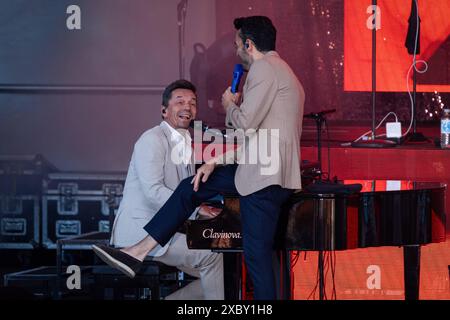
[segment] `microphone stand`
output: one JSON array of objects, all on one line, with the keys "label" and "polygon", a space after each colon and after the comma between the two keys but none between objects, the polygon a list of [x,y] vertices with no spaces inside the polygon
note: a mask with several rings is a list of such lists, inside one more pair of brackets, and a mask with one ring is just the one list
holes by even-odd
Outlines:
[{"label": "microphone stand", "polygon": [[316,123],[317,137],[317,159],[319,170],[318,175],[319,173],[319,181],[322,181],[322,130],[322,126],[325,121],[326,121],[325,116],[326,114],[335,112],[336,110],[337,109],[332,109],[330,110],[326,110],[316,113],[310,113],[303,116],[305,118],[307,118],[314,119]]},{"label": "microphone stand", "polygon": [[179,48],[178,47],[179,68],[179,73],[180,79],[184,79],[184,54],[185,30],[185,23],[187,7],[187,0],[182,0],[178,3],[177,8],[177,14],[178,36],[178,42]]},{"label": "microphone stand", "polygon": [[[319,200],[319,206],[315,209],[319,223],[318,224],[318,234],[319,242],[318,259],[317,263],[319,274],[319,300],[324,300],[325,292],[325,285],[324,262],[324,243],[323,245],[324,229],[323,231],[324,211],[323,204],[321,200]],[[317,137],[317,159],[319,170],[318,180],[314,181],[315,184],[327,184],[327,182],[323,181],[322,158],[322,124],[326,121],[325,117],[325,113],[328,113],[329,111],[321,112],[314,114],[307,115],[308,118],[312,118],[316,121]],[[334,112],[335,110],[330,111]]]},{"label": "microphone stand", "polygon": [[[405,143],[412,142],[412,143],[425,142],[429,141],[421,132],[417,132],[416,122],[417,114],[416,90],[417,80],[417,74],[416,65],[413,68],[413,94],[412,117],[412,122],[413,122],[412,126],[413,132],[408,134],[405,140]],[[409,28],[413,27],[412,26],[411,21],[417,22],[418,8],[416,8],[416,1],[412,0],[411,12],[410,17],[410,23]],[[419,18],[419,25],[414,33],[418,32],[417,33],[418,43],[420,40],[420,16]],[[419,46],[414,46],[416,51],[411,54],[419,54]]]},{"label": "microphone stand", "polygon": [[[372,127],[371,129],[372,133],[371,140],[367,140],[352,142],[350,146],[355,147],[381,148],[389,147],[393,147],[397,144],[395,142],[388,140],[380,139],[376,139],[376,135],[375,120],[376,116],[375,112],[376,108],[376,30],[376,22],[378,11],[377,13],[375,8],[374,13],[375,24],[373,24],[372,35]],[[372,0],[372,5],[377,7],[377,0]]]},{"label": "microphone stand", "polygon": [[321,114],[316,114],[318,115],[314,117],[315,119],[317,131],[317,159],[319,170],[319,178],[318,176],[319,181],[322,181],[322,176],[323,172],[322,167],[322,150],[321,152],[322,146],[322,126],[325,121],[325,117]]}]

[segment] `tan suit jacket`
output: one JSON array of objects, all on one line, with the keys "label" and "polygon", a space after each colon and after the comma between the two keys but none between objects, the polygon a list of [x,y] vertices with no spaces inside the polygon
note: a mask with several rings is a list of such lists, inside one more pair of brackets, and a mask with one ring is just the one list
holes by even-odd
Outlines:
[{"label": "tan suit jacket", "polygon": [[[254,133],[248,135],[244,150],[246,164],[239,163],[235,178],[235,182],[238,192],[244,196],[262,189],[271,185],[279,185],[285,188],[294,189],[301,189],[300,160],[300,139],[305,97],[303,87],[287,63],[281,59],[275,51],[270,51],[261,59],[254,61],[250,68],[243,89],[243,100],[241,106],[233,106],[227,109],[226,125],[238,129],[256,129]],[[269,150],[276,152],[279,163],[268,163],[258,155],[256,164],[249,163],[255,152],[249,152],[249,146],[254,146],[264,139],[266,132],[274,139],[279,140],[279,149],[271,148],[274,144],[270,145]],[[261,129],[278,129],[278,134],[273,130],[265,131]],[[258,150],[262,150],[259,145]]]},{"label": "tan suit jacket", "polygon": [[[169,198],[184,177],[182,168],[183,164],[177,165],[171,159],[171,152],[174,148],[174,143],[171,139],[170,129],[163,123],[143,133],[135,144],[124,188],[123,198],[116,216],[112,234],[111,243],[119,247],[129,246],[138,242],[148,235],[143,228],[153,217]],[[158,246],[149,254],[153,256],[160,256],[164,254],[171,242],[170,240],[164,247]],[[193,161],[191,161],[191,173],[195,172]]]}]

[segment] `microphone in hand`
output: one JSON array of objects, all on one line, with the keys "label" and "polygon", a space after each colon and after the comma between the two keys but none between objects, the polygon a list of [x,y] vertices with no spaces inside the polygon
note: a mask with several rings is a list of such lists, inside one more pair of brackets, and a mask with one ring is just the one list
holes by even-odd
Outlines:
[{"label": "microphone in hand", "polygon": [[238,91],[239,87],[240,81],[244,72],[244,70],[242,64],[236,64],[234,68],[232,81],[231,88],[231,92],[234,94]]}]

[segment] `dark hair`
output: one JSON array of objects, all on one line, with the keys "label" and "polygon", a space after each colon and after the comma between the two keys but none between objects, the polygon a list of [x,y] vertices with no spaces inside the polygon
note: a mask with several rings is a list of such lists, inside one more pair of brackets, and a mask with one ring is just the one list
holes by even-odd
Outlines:
[{"label": "dark hair", "polygon": [[245,45],[246,39],[252,40],[256,47],[259,51],[264,52],[275,50],[276,44],[276,29],[269,18],[265,16],[252,16],[248,17],[235,18],[234,25],[236,30],[240,30],[239,35]]},{"label": "dark hair", "polygon": [[192,91],[195,95],[196,93],[196,87],[190,82],[186,80],[182,79],[173,82],[166,87],[163,93],[162,98],[162,104],[164,107],[168,107],[169,100],[170,100],[172,96],[172,92],[177,89],[186,89]]}]

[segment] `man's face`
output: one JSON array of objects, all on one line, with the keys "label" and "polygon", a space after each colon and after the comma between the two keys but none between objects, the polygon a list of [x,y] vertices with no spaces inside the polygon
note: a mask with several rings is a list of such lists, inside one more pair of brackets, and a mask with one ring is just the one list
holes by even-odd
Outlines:
[{"label": "man's face", "polygon": [[248,53],[244,46],[244,44],[242,40],[239,35],[240,31],[239,29],[236,33],[235,37],[235,41],[236,55],[241,59],[242,63],[243,66],[246,71],[248,71],[252,62],[252,58],[251,57]]},{"label": "man's face", "polygon": [[191,90],[185,89],[176,89],[172,92],[171,97],[166,108],[163,107],[162,115],[165,121],[175,129],[188,129],[191,121],[195,119],[197,111],[197,99],[195,94]]}]

